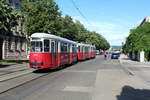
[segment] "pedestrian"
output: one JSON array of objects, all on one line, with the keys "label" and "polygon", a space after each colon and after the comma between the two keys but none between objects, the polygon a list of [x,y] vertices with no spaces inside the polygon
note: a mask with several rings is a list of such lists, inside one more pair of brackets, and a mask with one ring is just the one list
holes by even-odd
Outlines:
[{"label": "pedestrian", "polygon": [[106,61],[108,54],[108,52],[106,51],[104,51],[104,58]]}]

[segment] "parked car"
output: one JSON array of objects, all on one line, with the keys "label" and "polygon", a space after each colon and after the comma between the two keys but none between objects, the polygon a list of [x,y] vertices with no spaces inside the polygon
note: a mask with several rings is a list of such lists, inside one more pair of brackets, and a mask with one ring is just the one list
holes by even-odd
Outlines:
[{"label": "parked car", "polygon": [[100,55],[100,51],[98,50],[96,50],[96,55]]},{"label": "parked car", "polygon": [[111,59],[118,59],[120,55],[120,53],[112,53],[111,55]]}]

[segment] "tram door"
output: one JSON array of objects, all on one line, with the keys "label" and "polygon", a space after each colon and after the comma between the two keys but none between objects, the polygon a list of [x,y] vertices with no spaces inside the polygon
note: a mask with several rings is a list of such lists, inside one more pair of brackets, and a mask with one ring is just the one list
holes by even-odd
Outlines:
[{"label": "tram door", "polygon": [[70,52],[72,52],[71,48],[72,50],[71,44],[68,44],[68,55],[69,53],[68,62],[71,63],[72,61],[72,53]]},{"label": "tram door", "polygon": [[52,57],[51,55],[52,59],[52,64],[55,68],[57,66],[57,62],[58,50],[58,42],[57,42],[53,40],[51,42],[51,51]]}]

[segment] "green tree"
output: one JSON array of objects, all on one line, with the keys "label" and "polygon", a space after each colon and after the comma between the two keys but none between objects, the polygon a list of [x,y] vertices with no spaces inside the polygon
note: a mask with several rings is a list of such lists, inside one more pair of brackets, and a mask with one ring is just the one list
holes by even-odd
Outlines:
[{"label": "green tree", "polygon": [[142,51],[142,50],[146,52],[146,53],[150,51],[150,23],[145,23],[145,24],[134,29],[131,29],[130,31],[130,35],[127,37],[125,45],[123,47],[123,51],[126,53],[137,52]]},{"label": "green tree", "polygon": [[73,20],[70,16],[67,15],[63,18],[62,23],[62,31],[60,32],[62,32],[61,36],[68,39],[72,40],[76,40],[76,36],[78,33],[78,31],[77,26]]},{"label": "green tree", "polygon": [[52,0],[42,0],[38,2],[26,3],[24,4],[24,8],[25,22],[24,20],[25,29],[29,36],[34,33],[37,32],[44,32],[53,34],[69,39],[80,43],[84,43],[95,44],[98,50],[99,49],[108,49],[110,46],[108,42],[99,34],[95,32],[92,32],[86,29],[83,24],[82,25],[79,21],[75,21],[70,17],[72,16],[67,15],[63,17],[62,17],[57,4]]},{"label": "green tree", "polygon": [[58,34],[58,30],[61,29],[61,25],[60,27],[59,23],[61,20],[61,13],[59,11],[58,5],[52,0],[41,0],[43,1],[35,2],[24,3],[23,7],[24,11],[25,19],[24,23],[25,29],[29,36],[34,33],[37,32],[43,32],[55,34],[57,35]]},{"label": "green tree", "polygon": [[15,26],[16,24],[17,26],[17,18],[18,20],[17,16],[18,17],[16,13],[14,12],[13,8],[6,3],[5,0],[0,0],[0,34],[10,34],[11,32],[11,28]]},{"label": "green tree", "polygon": [[83,24],[82,24],[78,21],[73,21],[73,20],[70,16],[66,15],[63,19],[63,29],[62,34],[61,36],[68,39],[79,42],[80,43],[94,44],[95,45],[97,49],[108,49],[110,46],[108,42],[99,34],[95,32],[92,32],[86,29]]}]

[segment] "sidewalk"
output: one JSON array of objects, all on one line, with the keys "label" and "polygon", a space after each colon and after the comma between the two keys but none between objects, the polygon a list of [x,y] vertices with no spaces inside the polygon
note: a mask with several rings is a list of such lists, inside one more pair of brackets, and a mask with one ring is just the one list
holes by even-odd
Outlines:
[{"label": "sidewalk", "polygon": [[91,100],[150,100],[147,98],[150,98],[150,88],[149,84],[139,78],[135,76],[128,75],[127,73],[122,70],[113,70],[109,69],[111,70],[98,70],[97,74],[96,79],[95,87],[93,91],[93,99]]},{"label": "sidewalk", "polygon": [[[126,71],[121,69],[115,70],[108,69],[106,70],[98,70],[97,74],[96,79],[95,87],[93,91],[93,100],[104,100],[102,99],[109,100],[150,100],[150,86],[147,82],[142,80],[142,79],[135,75],[131,75],[127,73],[126,72]],[[126,55],[122,54],[121,53],[119,60],[122,65],[127,65],[131,67],[135,67],[134,64],[137,67],[148,67],[149,64],[144,62],[144,63],[139,62],[130,60]],[[123,68],[124,68],[130,72],[130,70],[124,66]],[[141,65],[139,66],[136,65]]]},{"label": "sidewalk", "polygon": [[[119,58],[120,63],[123,64],[127,64],[136,65],[141,65],[142,68],[142,66],[145,67],[150,67],[150,62],[140,62],[131,60],[127,55],[123,54],[121,54]],[[139,66],[139,67],[140,67],[141,66]]]}]

